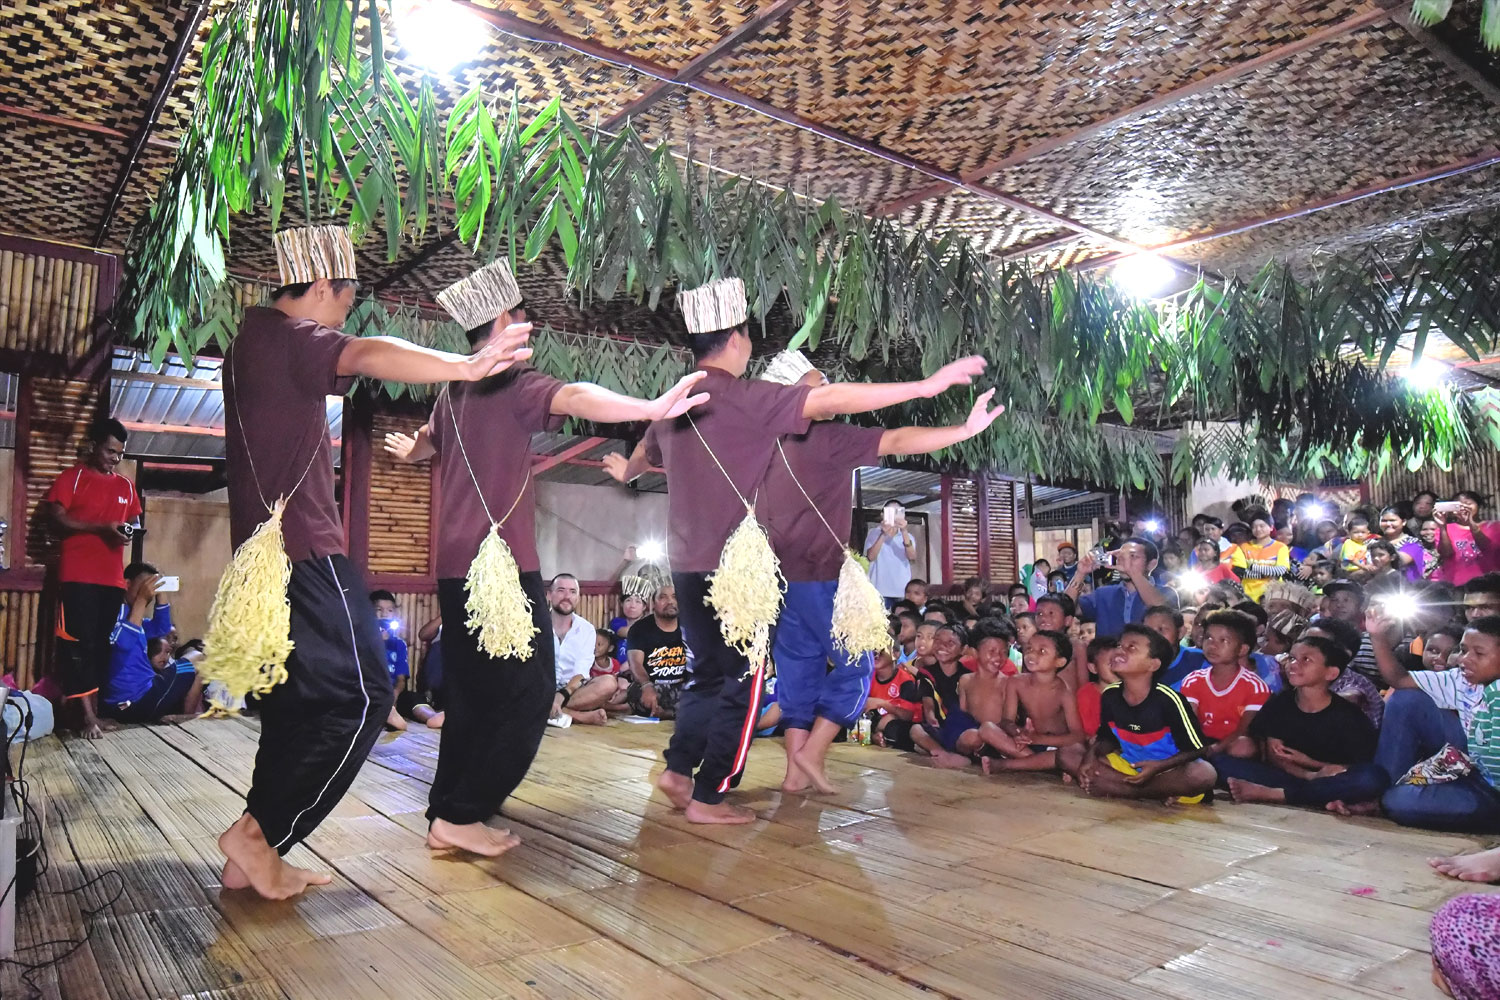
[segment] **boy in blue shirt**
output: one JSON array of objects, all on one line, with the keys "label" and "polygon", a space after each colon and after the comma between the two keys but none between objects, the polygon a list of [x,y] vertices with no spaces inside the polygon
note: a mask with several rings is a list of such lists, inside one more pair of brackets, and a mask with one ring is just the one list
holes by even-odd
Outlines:
[{"label": "boy in blue shirt", "polygon": [[166,635],[172,630],[169,606],[156,603],[156,589],[162,581],[150,564],[132,563],[126,594],[127,603],[111,635],[111,659],[108,679],[100,696],[101,712],[122,722],[180,721],[202,712],[202,682],[189,659],[173,661]]},{"label": "boy in blue shirt", "polygon": [[407,643],[400,636],[399,610],[394,594],[385,590],[375,590],[369,596],[374,608],[385,652],[387,669],[392,686],[394,700],[386,722],[387,728],[404,731],[407,727],[405,716],[410,713],[414,697],[405,693],[410,680],[409,657]]}]

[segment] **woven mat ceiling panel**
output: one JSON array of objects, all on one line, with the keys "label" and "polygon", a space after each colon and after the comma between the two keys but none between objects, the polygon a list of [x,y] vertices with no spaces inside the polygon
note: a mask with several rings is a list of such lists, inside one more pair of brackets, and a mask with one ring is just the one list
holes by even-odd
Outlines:
[{"label": "woven mat ceiling panel", "polygon": [[767,5],[743,0],[581,0],[514,0],[505,3],[477,0],[482,5],[501,10],[534,23],[550,26],[570,34],[677,70],[700,55]]},{"label": "woven mat ceiling panel", "polygon": [[176,32],[184,8],[181,3],[134,0],[5,0],[0,9],[0,102],[129,132],[138,126]]},{"label": "woven mat ceiling panel", "polygon": [[756,113],[699,93],[677,93],[662,100],[648,114],[635,119],[635,126],[650,145],[665,141],[680,151],[690,150],[694,159],[780,187],[789,187],[820,200],[836,196],[845,208],[869,210],[931,180],[925,175],[840,143],[767,118]]},{"label": "woven mat ceiling panel", "polygon": [[112,141],[54,125],[5,118],[0,120],[0,199],[0,230],[41,239],[86,244],[91,241],[102,217],[123,151]]},{"label": "woven mat ceiling panel", "polygon": [[1155,244],[1455,161],[1500,142],[1500,119],[1492,105],[1396,26],[1368,27],[1338,43],[1310,51],[993,175],[988,182],[1138,243]]},{"label": "woven mat ceiling panel", "polygon": [[902,212],[898,220],[904,225],[919,229],[960,232],[969,237],[985,252],[998,252],[1064,234],[1072,230],[1059,230],[1055,225],[1034,215],[1008,208],[993,199],[963,191],[955,191],[947,195],[922,202]]},{"label": "woven mat ceiling panel", "polygon": [[844,0],[834,3],[804,2],[709,70],[707,78],[949,170],[968,171],[1009,155],[1041,139],[1070,132],[1304,36],[1370,7],[1355,0],[1315,3],[1304,0],[1149,0],[1127,3],[1080,3],[1067,0],[1003,4],[978,0],[901,3]]},{"label": "woven mat ceiling panel", "polygon": [[1419,232],[1450,220],[1454,231],[1460,230],[1463,215],[1500,208],[1500,165],[1480,170],[1402,190],[1383,193],[1356,202],[1244,233],[1173,250],[1171,255],[1225,273],[1239,273],[1255,269],[1272,257],[1286,255],[1297,261],[1319,251],[1338,251],[1374,242],[1398,258]]}]

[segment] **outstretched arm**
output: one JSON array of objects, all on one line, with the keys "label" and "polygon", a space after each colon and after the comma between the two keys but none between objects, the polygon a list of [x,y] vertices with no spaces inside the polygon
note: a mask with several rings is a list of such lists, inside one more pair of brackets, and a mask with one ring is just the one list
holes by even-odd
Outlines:
[{"label": "outstretched arm", "polygon": [[973,437],[989,427],[1006,408],[1002,405],[988,410],[988,405],[996,390],[990,389],[978,397],[965,423],[946,427],[930,427],[910,426],[886,431],[880,439],[879,452],[881,456],[923,454],[937,451]]},{"label": "outstretched arm", "polygon": [[651,401],[619,394],[588,382],[571,383],[564,386],[553,396],[550,411],[553,415],[571,416],[598,423],[621,423],[667,419],[678,416],[708,400],[708,393],[689,395],[690,390],[708,374],[700,370],[691,373],[681,379],[667,392]]},{"label": "outstretched arm", "polygon": [[422,426],[413,436],[397,432],[386,433],[384,441],[384,450],[398,462],[409,463],[418,463],[432,458],[437,452],[431,440],[431,428],[430,423]]},{"label": "outstretched arm", "polygon": [[432,350],[393,337],[366,337],[354,339],[343,348],[338,359],[337,374],[342,377],[363,376],[385,380],[424,384],[452,381],[475,381],[500,372],[529,357],[532,352],[527,345],[532,325],[525,323],[512,325],[493,335],[483,348],[469,356]]},{"label": "outstretched arm", "polygon": [[803,417],[812,420],[828,419],[834,416],[873,411],[919,398],[932,398],[954,385],[970,384],[984,369],[987,363],[982,357],[972,356],[949,363],[927,378],[913,382],[889,383],[837,383],[814,387],[809,393],[803,406]]},{"label": "outstretched arm", "polygon": [[619,483],[628,483],[643,474],[649,467],[644,440],[637,445],[628,459],[619,453],[610,453],[603,458],[604,470]]}]

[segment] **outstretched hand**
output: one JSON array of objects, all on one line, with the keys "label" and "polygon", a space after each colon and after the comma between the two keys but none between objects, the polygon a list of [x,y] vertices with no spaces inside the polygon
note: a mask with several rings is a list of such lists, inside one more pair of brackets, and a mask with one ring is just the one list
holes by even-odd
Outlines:
[{"label": "outstretched hand", "polygon": [[995,393],[996,389],[990,389],[979,396],[976,400],[964,425],[969,437],[975,436],[987,429],[1006,409],[1002,403],[991,410],[988,405]]},{"label": "outstretched hand", "polygon": [[982,356],[969,356],[945,365],[932,375],[923,380],[925,390],[924,395],[931,398],[954,386],[971,384],[987,367],[987,362]]},{"label": "outstretched hand", "polygon": [[484,347],[461,362],[460,380],[476,381],[504,371],[516,363],[531,357],[532,350],[527,346],[532,326],[529,322],[510,325],[491,335]]},{"label": "outstretched hand", "polygon": [[707,392],[689,396],[690,389],[708,375],[706,371],[698,370],[683,377],[670,389],[652,401],[650,409],[650,420],[670,419],[679,416],[709,400],[710,396]]},{"label": "outstretched hand", "polygon": [[384,450],[396,460],[402,462],[410,461],[410,457],[417,441],[415,436],[397,432],[388,432],[384,439]]},{"label": "outstretched hand", "polygon": [[628,457],[616,451],[603,456],[603,467],[605,472],[618,482],[627,483]]}]

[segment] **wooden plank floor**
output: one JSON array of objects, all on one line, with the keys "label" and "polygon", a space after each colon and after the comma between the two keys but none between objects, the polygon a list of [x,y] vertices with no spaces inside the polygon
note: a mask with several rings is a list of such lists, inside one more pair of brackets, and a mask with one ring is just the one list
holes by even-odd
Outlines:
[{"label": "wooden plank floor", "polygon": [[[286,905],[221,892],[215,835],[239,813],[256,746],[254,723],[237,720],[124,730],[96,743],[47,739],[31,749],[26,771],[45,801],[51,868],[21,912],[21,944],[92,934],[72,956],[32,977],[43,996],[70,1000],[196,997],[200,1000],[567,997],[642,998],[746,997],[869,1000],[943,996],[967,999],[1430,997],[1426,925],[1433,908],[1463,888],[1429,872],[1426,856],[1476,847],[1474,839],[1407,831],[1385,823],[1259,805],[1182,808],[1090,800],[1052,780],[941,772],[891,751],[839,746],[832,770],[846,791],[830,801],[779,794],[780,746],[758,743],[738,799],[762,817],[748,828],[692,828],[650,793],[666,730],[626,724],[548,732],[536,768],[506,810],[524,845],[499,860],[432,857],[422,844],[426,796],[436,759],[436,734],[424,729],[383,738],[347,798],[291,860],[335,872],[334,884]],[[4,997],[27,995],[12,967],[0,979]],[[88,918],[117,889],[119,900]]]}]

